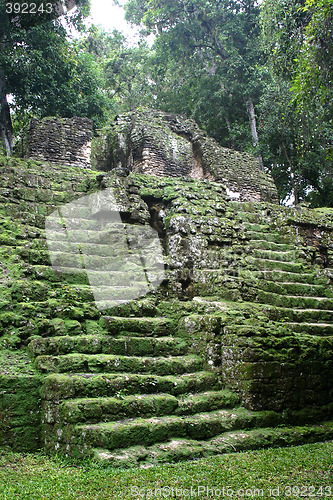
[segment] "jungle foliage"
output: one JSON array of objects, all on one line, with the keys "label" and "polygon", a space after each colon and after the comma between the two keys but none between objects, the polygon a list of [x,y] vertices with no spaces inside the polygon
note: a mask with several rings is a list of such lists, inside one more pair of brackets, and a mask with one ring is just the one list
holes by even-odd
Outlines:
[{"label": "jungle foliage", "polygon": [[[75,26],[77,35],[73,36],[58,17],[42,15],[32,18],[1,16],[0,33],[0,91],[2,102],[0,109],[1,136],[5,145],[6,128],[10,131],[7,95],[12,95],[11,108],[14,133],[32,116],[87,116],[93,118],[95,127],[100,127],[119,113],[144,107],[183,114],[193,119],[222,145],[255,154],[264,168],[273,174],[281,200],[308,201],[314,206],[333,206],[333,131],[332,112],[333,40],[332,36],[333,14],[333,0],[208,0],[126,0],[125,7],[127,20],[139,27],[141,34],[139,42],[131,45],[120,32],[106,32],[97,27],[85,28],[82,21],[89,11],[85,0],[80,1],[74,15],[67,15],[67,26]],[[153,46],[148,44],[148,35],[154,35]]]}]

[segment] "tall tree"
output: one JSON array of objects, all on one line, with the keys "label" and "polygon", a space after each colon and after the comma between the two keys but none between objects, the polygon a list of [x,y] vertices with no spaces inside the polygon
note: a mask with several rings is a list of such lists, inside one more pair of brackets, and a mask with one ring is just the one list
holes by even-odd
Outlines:
[{"label": "tall tree", "polygon": [[[37,56],[39,44],[43,44],[49,39],[49,52],[58,51],[63,54],[60,40],[66,40],[66,32],[61,24],[54,21],[75,4],[70,0],[62,3],[58,0],[52,0],[46,2],[27,3],[21,0],[6,3],[1,0],[0,5],[0,134],[7,156],[12,153],[12,127],[10,113],[10,108],[7,97],[8,94],[16,94],[17,86],[22,88],[22,82],[16,77],[18,68],[22,63],[24,56],[27,62],[30,55]],[[67,18],[71,24],[79,27],[83,17],[89,12],[89,0],[78,0],[74,13]],[[45,68],[41,76],[45,77],[48,70],[45,56],[48,50],[46,49],[39,56],[39,62],[34,71],[32,67],[29,72],[24,74],[25,79],[34,79],[45,61]],[[34,57],[36,63],[38,57]]]},{"label": "tall tree", "polygon": [[[296,203],[302,200],[309,200],[315,205],[332,205],[333,195],[332,155],[330,154],[333,139],[332,114],[323,97],[328,95],[319,82],[318,74],[322,72],[319,66],[313,71],[313,51],[317,53],[318,45],[310,34],[313,30],[314,21],[313,12],[307,6],[308,0],[265,0],[261,9],[262,41],[268,57],[269,75],[265,84],[260,107],[261,116],[262,138],[265,143],[265,155],[279,188],[281,197],[292,192]],[[326,31],[322,43],[330,47],[331,40]],[[325,57],[325,52],[318,57]],[[327,61],[328,67],[331,61]]]},{"label": "tall tree", "polygon": [[[257,97],[257,87],[254,75],[255,68],[259,57],[259,46],[258,42],[259,32],[258,19],[259,9],[257,3],[253,0],[174,0],[167,2],[160,0],[128,0],[125,6],[127,19],[136,24],[144,24],[147,32],[156,34],[158,47],[161,54],[163,45],[166,54],[172,50],[172,59],[178,60],[178,64],[187,64],[190,59],[194,71],[200,74],[203,67],[212,80],[219,81],[219,94],[226,96],[225,105],[231,95],[231,102],[238,101],[238,106],[247,117],[250,127],[254,148],[258,147],[258,138],[255,109],[255,104]],[[227,118],[227,127],[231,130],[231,125]]]},{"label": "tall tree", "polygon": [[324,104],[329,107],[329,111],[332,115],[333,109],[333,90],[332,86],[333,76],[333,0],[306,0],[305,5],[302,10],[309,18],[309,22],[304,31],[304,37],[301,44],[299,56],[295,58],[296,63],[292,89],[296,97],[297,105],[300,107],[305,105],[310,106],[319,99]]},{"label": "tall tree", "polygon": [[93,58],[103,76],[103,91],[106,96],[108,112],[112,116],[117,114],[135,109],[141,106],[153,107],[155,99],[155,83],[152,74],[152,68],[154,64],[152,59],[153,53],[146,44],[141,39],[140,43],[134,45],[129,43],[124,35],[115,29],[113,32],[106,32],[97,26],[92,26],[84,37],[81,38],[79,45],[88,56]]}]

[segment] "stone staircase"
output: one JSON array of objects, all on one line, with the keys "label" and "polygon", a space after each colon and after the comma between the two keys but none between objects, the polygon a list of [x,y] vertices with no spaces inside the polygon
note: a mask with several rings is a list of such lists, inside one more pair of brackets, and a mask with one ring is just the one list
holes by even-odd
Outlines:
[{"label": "stone staircase", "polygon": [[[134,282],[144,288],[147,282],[135,262],[128,260],[122,265],[116,258],[125,249],[122,241],[110,251],[107,231],[98,231],[85,211],[81,212],[80,227],[74,238],[75,245],[84,250],[90,269],[80,266],[81,252],[69,251],[68,242],[57,233],[57,249],[50,253],[46,243],[45,219],[58,205],[67,203],[96,189],[96,173],[86,171],[84,181],[75,170],[57,167],[40,175],[40,166],[24,170],[16,167],[4,171],[1,195],[0,273],[2,300],[0,312],[1,346],[18,355],[28,352],[33,364],[28,368],[41,377],[41,395],[42,445],[45,450],[80,457],[88,456],[107,461],[116,466],[144,465],[190,459],[243,449],[299,443],[333,437],[333,425],[305,426],[306,418],[272,411],[252,411],[241,406],[239,391],[225,388],[221,368],[210,362],[205,349],[197,348],[193,337],[186,333],[179,322],[180,317],[197,312],[198,299],[181,303],[181,315],[174,314],[171,307],[150,293],[143,299],[128,301]],[[225,297],[218,282],[217,313],[237,308],[237,300],[251,300],[265,308],[265,320],[285,327],[296,333],[305,333],[314,339],[332,336],[333,294],[324,270],[314,268],[279,230],[271,231],[271,226],[253,205],[229,204],[241,221],[248,252],[242,265],[230,267],[230,255],[226,252],[224,258],[219,249],[223,237],[233,252],[231,222],[227,236],[210,234],[210,242],[218,242],[207,262],[213,269],[198,269],[194,272],[229,280],[231,298]],[[239,320],[238,311],[221,334],[252,335],[251,317]],[[208,222],[212,216],[202,215],[200,198],[196,205],[198,228],[205,216]],[[203,297],[201,311],[203,318],[214,305]],[[184,202],[175,196],[180,211],[174,218],[183,221]],[[219,230],[219,219],[215,216],[215,232]],[[222,351],[220,337],[215,349]],[[59,269],[54,261],[58,253]],[[10,188],[16,181],[16,191]],[[113,224],[120,234],[122,229]]]},{"label": "stone staircase", "polygon": [[[280,412],[287,408],[304,408],[304,415],[312,415],[311,407],[324,410],[319,419],[329,419],[332,415],[331,399],[332,395],[333,295],[333,261],[330,249],[324,263],[320,255],[319,246],[310,246],[306,236],[300,234],[302,224],[298,224],[296,211],[272,205],[230,202],[226,216],[236,221],[234,227],[238,232],[238,240],[245,243],[223,247],[220,253],[220,268],[203,268],[196,272],[194,285],[195,295],[194,300],[212,314],[221,315],[220,338],[215,337],[220,352],[221,378],[223,384],[237,391],[247,408],[257,409],[264,408]],[[218,251],[215,243],[212,247],[212,254]],[[314,228],[313,219],[308,226]],[[299,419],[295,415],[294,424]]]},{"label": "stone staircase", "polygon": [[221,414],[229,414],[225,408],[237,404],[237,396],[221,388],[216,374],[205,370],[201,356],[189,355],[186,339],[177,337],[171,321],[160,317],[134,317],[102,316],[99,323],[107,332],[88,336],[81,335],[73,337],[36,338],[30,342],[29,347],[38,369],[46,374],[44,383],[45,447],[50,450],[59,450],[80,456],[93,453],[101,454],[100,448],[110,451],[135,445],[147,445],[164,442],[175,436],[180,437],[188,434],[186,430],[199,425],[217,423]]},{"label": "stone staircase", "polygon": [[[29,342],[29,350],[38,370],[45,374],[43,386],[43,437],[45,450],[80,457],[88,456],[100,460],[107,461],[114,466],[152,465],[158,463],[191,459],[232,451],[280,444],[287,439],[296,444],[308,439],[315,440],[333,435],[333,426],[327,423],[319,427],[288,427],[282,416],[270,411],[250,411],[240,406],[237,394],[227,389],[223,389],[217,372],[208,368],[203,355],[193,355],[189,338],[180,335],[171,320],[158,316],[141,317],[101,316],[98,325],[99,330],[94,334],[77,334],[49,337],[36,337]],[[274,432],[271,426],[281,424],[281,428]],[[150,313],[158,314],[157,309],[150,308]],[[120,311],[126,307],[120,304]]]},{"label": "stone staircase", "polygon": [[[234,207],[240,209],[239,213],[250,239],[250,243],[247,248],[248,257],[246,259],[250,272],[246,270],[241,271],[239,275],[241,279],[250,277],[256,279],[257,301],[268,305],[268,315],[271,319],[281,321],[293,331],[318,336],[333,336],[333,289],[332,282],[329,277],[333,275],[333,267],[322,268],[310,262],[303,245],[289,234],[285,234],[278,228],[266,223],[268,216],[249,204],[238,206],[234,203]],[[333,265],[331,261],[329,265]]]}]

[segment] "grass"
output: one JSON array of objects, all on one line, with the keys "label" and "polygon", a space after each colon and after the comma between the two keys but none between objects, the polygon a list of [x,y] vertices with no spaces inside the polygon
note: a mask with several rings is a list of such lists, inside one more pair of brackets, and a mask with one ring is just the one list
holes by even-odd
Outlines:
[{"label": "grass", "polygon": [[165,465],[144,469],[113,469],[94,463],[79,463],[55,457],[47,457],[42,454],[30,454],[14,453],[6,449],[0,449],[0,500],[55,500],[103,500],[118,499],[131,500],[154,498],[195,498],[199,500],[207,500],[213,498],[233,498],[237,500],[244,498],[262,498],[297,499],[310,498],[321,499],[333,497],[333,441],[288,448],[271,449],[231,454],[172,465]]}]

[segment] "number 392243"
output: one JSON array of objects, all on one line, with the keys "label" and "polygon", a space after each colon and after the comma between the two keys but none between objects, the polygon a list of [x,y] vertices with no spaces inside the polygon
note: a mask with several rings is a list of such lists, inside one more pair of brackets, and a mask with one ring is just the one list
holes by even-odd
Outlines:
[{"label": "number 392243", "polygon": [[53,3],[26,3],[8,2],[4,5],[6,5],[6,14],[34,14],[45,13],[49,14],[53,12]]}]

